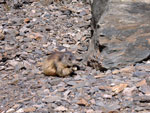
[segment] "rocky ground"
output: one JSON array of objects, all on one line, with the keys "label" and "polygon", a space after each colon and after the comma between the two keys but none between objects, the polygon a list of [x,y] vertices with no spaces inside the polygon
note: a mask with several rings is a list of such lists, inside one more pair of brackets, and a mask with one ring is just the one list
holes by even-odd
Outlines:
[{"label": "rocky ground", "polygon": [[[63,78],[45,76],[42,74],[41,65],[43,60],[47,55],[49,53],[56,50],[62,51],[66,50],[72,51],[76,56],[80,56],[87,51],[87,45],[89,41],[90,33],[90,20],[91,16],[90,11],[90,6],[79,1],[74,0],[70,3],[60,4],[56,3],[48,5],[48,2],[40,2],[24,3],[20,9],[15,9],[7,7],[0,3],[0,113],[23,113],[27,112],[32,113],[59,113],[63,112],[68,113],[150,113],[150,62],[148,58],[133,65],[125,66],[120,69],[116,68],[112,70],[108,69],[103,72],[86,65],[86,69],[81,69],[76,71],[76,75]],[[104,28],[120,25],[116,18],[115,13],[109,13],[103,24]],[[148,15],[150,7],[147,4],[147,0],[145,0],[144,10],[137,10],[142,14]],[[118,8],[125,5],[122,5],[137,1],[126,0],[127,2],[116,0],[115,7],[116,4],[120,4]],[[140,20],[144,20],[142,26],[149,28],[150,24],[146,20],[144,15]],[[133,26],[129,26],[129,28],[136,29],[138,25]],[[121,10],[118,10],[117,14],[119,18]],[[134,16],[132,18],[130,22],[134,22]],[[141,15],[133,11],[137,16]],[[150,30],[146,30],[148,34],[144,36],[149,36],[148,31]],[[123,27],[122,29],[127,29],[127,27]],[[105,44],[105,40],[101,41]],[[121,15],[120,18],[124,18]],[[111,22],[110,20],[115,20]]]}]

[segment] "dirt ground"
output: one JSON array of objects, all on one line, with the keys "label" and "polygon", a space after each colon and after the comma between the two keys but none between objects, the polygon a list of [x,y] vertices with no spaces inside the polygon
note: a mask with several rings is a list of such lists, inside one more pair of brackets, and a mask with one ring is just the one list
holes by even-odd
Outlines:
[{"label": "dirt ground", "polygon": [[[15,9],[4,6],[4,4],[0,4],[0,112],[3,113],[77,113],[150,113],[150,61],[148,58],[133,65],[129,65],[119,69],[108,69],[103,72],[88,66],[84,69],[77,70],[75,75],[63,78],[57,77],[46,76],[42,73],[41,66],[43,60],[47,55],[49,53],[56,50],[62,51],[67,50],[72,52],[78,57],[84,55],[87,50],[90,37],[90,19],[91,17],[89,4],[84,4],[80,1],[73,0],[71,3],[59,3],[49,4],[49,2],[31,2],[23,3],[23,6],[19,9]],[[141,3],[135,0],[114,0],[111,5],[114,7],[118,4],[118,8],[122,7],[133,2],[138,2],[139,13],[132,10],[137,17],[132,16],[128,22],[133,24],[137,18],[143,18],[135,23],[137,27],[131,26],[122,28],[122,30],[131,28],[136,30],[139,26],[143,26],[147,28],[144,32],[145,36],[149,36],[149,30],[150,24],[148,20],[150,9],[148,0],[143,1],[145,10],[140,10]],[[102,23],[102,32],[105,33],[104,31],[111,27],[117,28],[121,22],[127,22],[126,15],[122,16],[120,12],[122,10],[111,9]],[[104,45],[106,40],[102,40]],[[136,31],[135,36],[139,35]],[[142,22],[142,24],[138,25],[138,23]],[[112,37],[113,31],[111,35]]]}]

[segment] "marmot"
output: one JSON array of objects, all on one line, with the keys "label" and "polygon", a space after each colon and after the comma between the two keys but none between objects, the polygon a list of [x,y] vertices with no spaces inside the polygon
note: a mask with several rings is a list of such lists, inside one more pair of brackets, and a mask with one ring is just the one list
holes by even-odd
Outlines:
[{"label": "marmot", "polygon": [[68,51],[66,52],[55,52],[51,53],[43,63],[43,72],[45,75],[56,76],[64,77],[69,75],[74,72],[77,68],[74,67],[75,59],[74,55],[70,52]]}]

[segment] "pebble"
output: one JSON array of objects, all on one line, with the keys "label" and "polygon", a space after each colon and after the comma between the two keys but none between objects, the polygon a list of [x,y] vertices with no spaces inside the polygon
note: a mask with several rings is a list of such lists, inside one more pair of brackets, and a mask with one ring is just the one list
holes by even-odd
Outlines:
[{"label": "pebble", "polygon": [[67,112],[69,110],[63,106],[58,106],[60,107],[57,107],[53,110],[57,111],[61,112],[59,111],[63,112]]},{"label": "pebble", "polygon": [[15,111],[16,110],[12,108],[8,110],[7,109],[6,113],[14,113]]},{"label": "pebble", "polygon": [[20,109],[15,112],[17,113],[23,113],[24,112],[23,108],[20,108]]}]

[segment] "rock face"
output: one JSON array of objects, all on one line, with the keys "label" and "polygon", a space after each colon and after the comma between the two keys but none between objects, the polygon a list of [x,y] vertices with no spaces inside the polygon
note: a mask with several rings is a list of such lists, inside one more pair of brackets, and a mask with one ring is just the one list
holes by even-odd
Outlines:
[{"label": "rock face", "polygon": [[[150,17],[150,5],[144,2],[129,2],[125,1],[121,2],[116,0],[112,0],[109,5],[109,9],[106,15],[102,21],[101,19],[101,24],[100,22],[101,27],[99,30],[99,41],[101,45],[105,46],[101,53],[101,59],[100,57],[103,67],[104,67],[108,69],[119,68],[134,64],[150,58],[150,22],[148,21]],[[100,35],[103,34],[104,36]]]}]

